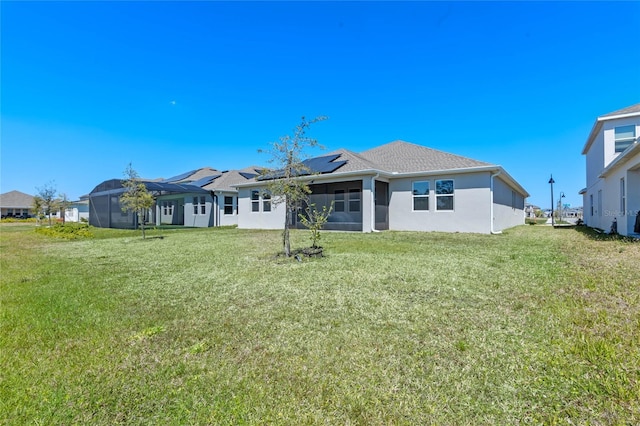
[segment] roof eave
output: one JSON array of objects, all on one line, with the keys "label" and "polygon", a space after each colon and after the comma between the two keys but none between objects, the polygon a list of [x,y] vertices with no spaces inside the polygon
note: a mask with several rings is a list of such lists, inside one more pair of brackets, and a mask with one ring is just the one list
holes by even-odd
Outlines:
[{"label": "roof eave", "polygon": [[640,143],[636,142],[624,151],[603,170],[598,177],[600,178],[604,178],[606,177],[625,163],[633,154],[640,153]]},{"label": "roof eave", "polygon": [[631,113],[617,114],[619,115],[604,116],[598,117],[595,122],[584,146],[582,151],[582,155],[586,155],[594,141],[596,136],[600,131],[604,122],[607,121],[620,119],[632,117],[640,116],[640,112],[629,112]]}]

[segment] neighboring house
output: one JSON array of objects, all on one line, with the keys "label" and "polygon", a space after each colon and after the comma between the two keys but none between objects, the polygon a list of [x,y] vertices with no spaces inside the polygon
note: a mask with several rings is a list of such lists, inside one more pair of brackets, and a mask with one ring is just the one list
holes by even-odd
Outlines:
[{"label": "neighboring house", "polygon": [[[333,203],[333,210],[324,229],[370,232],[381,230],[464,232],[490,234],[524,223],[524,201],[529,195],[501,166],[471,159],[402,141],[395,141],[359,154],[342,149],[326,155],[307,160],[306,165],[316,173],[299,177],[308,181],[312,192],[308,201],[320,209]],[[238,227],[245,228],[277,229],[283,227],[285,216],[285,204],[275,205],[266,191],[268,182],[261,176],[249,182],[238,184],[239,198]],[[300,227],[296,217],[305,209],[301,206],[293,217],[293,226]]]},{"label": "neighboring house", "polygon": [[[250,167],[242,170],[220,171],[209,167],[205,167],[177,175],[167,179],[143,180],[148,190],[154,195],[155,205],[146,215],[146,222],[158,225],[172,225],[192,227],[205,227],[237,225],[237,215],[238,211],[237,192],[233,185],[248,181],[258,175],[258,167]],[[120,179],[112,179],[99,184],[89,195],[89,223],[94,226],[117,228],[133,228],[137,226],[136,216],[129,212],[122,212],[119,198],[125,190]]]},{"label": "neighboring house", "polygon": [[[207,191],[207,195],[195,194],[175,194],[159,195],[156,199],[158,225],[163,224],[181,225],[194,227],[225,226],[237,225],[238,219],[238,192],[234,185],[248,181],[258,176],[260,167],[250,167],[240,170],[231,170],[219,171],[209,168],[204,168],[185,173],[163,181],[183,185],[187,184],[195,186]],[[190,216],[189,212],[194,212]]]},{"label": "neighboring house", "polygon": [[626,108],[603,115],[597,118],[581,153],[586,156],[586,188],[580,191],[583,196],[583,219],[586,225],[609,232],[615,221],[618,234],[630,236],[640,236],[640,220],[638,216],[640,208],[640,146],[638,137],[640,130],[640,103]]},{"label": "neighboring house", "polygon": [[24,217],[22,218],[30,217],[33,213],[33,202],[34,198],[33,196],[19,191],[14,190],[1,194],[0,195],[0,210],[2,218],[9,217]]},{"label": "neighboring house", "polygon": [[65,222],[79,222],[83,220],[88,221],[89,219],[89,196],[85,195],[80,198],[80,200],[71,202],[70,206],[66,209],[65,214]]},{"label": "neighboring house", "polygon": [[[121,179],[112,179],[103,182],[95,187],[89,195],[89,223],[93,226],[107,228],[117,228],[134,229],[138,227],[137,215],[129,211],[123,212],[120,203],[120,197],[125,191]],[[191,220],[192,216],[200,216],[193,213],[192,202],[183,200],[192,200],[197,196],[198,203],[196,206],[200,212],[200,200],[202,200],[202,206],[206,209],[206,203],[211,204],[209,192],[197,186],[187,184],[183,185],[161,181],[143,181],[146,187],[156,198],[164,195],[182,197],[184,209],[179,210],[182,214],[182,221],[196,222]],[[154,223],[159,223],[158,206],[147,211],[145,222]]]}]

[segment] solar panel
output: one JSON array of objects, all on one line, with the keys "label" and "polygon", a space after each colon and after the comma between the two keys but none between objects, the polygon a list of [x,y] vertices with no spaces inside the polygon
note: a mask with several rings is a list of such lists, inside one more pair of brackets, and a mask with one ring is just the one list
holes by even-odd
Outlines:
[{"label": "solar panel", "polygon": [[188,172],[160,181],[163,182],[168,183],[175,182],[186,179],[188,177],[194,174],[197,170],[193,170]]},{"label": "solar panel", "polygon": [[[315,174],[320,174],[331,173],[347,163],[347,161],[341,161],[335,162],[335,160],[340,157],[340,154],[331,155],[311,158],[303,161],[302,163],[307,170],[303,171],[298,174],[300,176]],[[258,178],[258,180],[278,179],[284,176],[284,170],[276,170]]]},{"label": "solar panel", "polygon": [[219,174],[217,175],[207,176],[192,182],[189,182],[189,185],[195,185],[193,186],[203,187],[209,184],[222,175]]},{"label": "solar panel", "polygon": [[243,172],[239,172],[240,175],[246,179],[251,179],[259,175],[255,173]]}]

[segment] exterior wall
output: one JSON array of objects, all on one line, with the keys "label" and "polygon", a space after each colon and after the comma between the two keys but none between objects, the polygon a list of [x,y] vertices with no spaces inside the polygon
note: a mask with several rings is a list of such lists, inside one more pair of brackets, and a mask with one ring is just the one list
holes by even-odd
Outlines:
[{"label": "exterior wall", "polygon": [[[161,196],[156,198],[156,225],[184,225],[184,213],[185,207],[184,208],[185,197],[181,193],[180,195],[168,196]],[[172,208],[167,208],[167,214],[165,214],[164,202],[168,202],[172,204]]]},{"label": "exterior wall", "polygon": [[524,225],[525,213],[524,209],[525,203],[525,199],[522,194],[518,193],[509,186],[498,176],[494,178],[493,195],[493,231],[500,231],[515,226]]},{"label": "exterior wall", "polygon": [[[637,137],[640,133],[640,117],[623,118],[604,122],[601,129],[586,155],[587,189],[583,198],[583,206],[584,210],[583,219],[586,225],[609,232],[615,217],[618,233],[625,235],[629,235],[633,233],[635,218],[640,208],[640,156],[637,154],[633,157],[625,161],[623,165],[603,178],[599,177],[603,170],[607,166],[621,154],[615,152],[615,127],[635,124]],[[623,177],[625,181],[625,205],[623,210],[621,203],[621,189],[620,182]]]},{"label": "exterior wall", "polygon": [[602,138],[604,142],[604,165],[603,163],[598,171],[597,169],[596,176],[604,168],[608,166],[620,153],[615,153],[615,127],[625,126],[634,124],[636,129],[635,134],[639,137],[640,127],[640,117],[629,117],[629,118],[613,120],[604,122],[600,133],[597,138]]},{"label": "exterior wall", "polygon": [[85,209],[75,207],[65,210],[65,222],[80,222],[82,219],[89,220],[89,213],[87,208],[87,211],[81,211]]},{"label": "exterior wall", "polygon": [[602,131],[600,132],[595,139],[586,155],[586,178],[587,188],[588,188],[597,182],[598,176],[604,167],[605,158],[604,149],[604,139]]},{"label": "exterior wall", "polygon": [[[635,221],[640,209],[640,154],[637,154],[617,170],[608,175],[603,179],[599,179],[596,185],[589,189],[586,202],[589,203],[588,195],[593,194],[594,202],[594,216],[590,214],[589,205],[585,205],[585,222],[588,226],[598,228],[609,232],[615,217],[618,234],[627,235],[633,234]],[[622,195],[620,182],[624,177],[625,183],[625,206],[621,204]],[[602,193],[602,206],[599,208],[597,199],[600,189]]]},{"label": "exterior wall", "polygon": [[253,212],[251,202],[251,190],[264,188],[257,186],[248,188],[240,188],[238,195],[238,227],[245,229],[283,229],[285,218],[285,204],[280,204],[276,205],[272,201],[271,212],[262,212],[263,206],[262,199],[260,202],[260,212]]},{"label": "exterior wall", "polygon": [[[390,199],[389,206],[389,229],[395,230],[490,233],[490,174],[482,173],[464,174],[392,179],[389,184]],[[441,179],[454,179],[454,211],[436,211],[435,181]],[[429,211],[413,211],[412,182],[425,180],[430,182],[429,189]]]},{"label": "exterior wall", "polygon": [[[238,224],[238,198],[236,193],[228,192],[230,193],[217,193],[217,215],[216,226],[232,226]],[[225,214],[225,197],[232,197],[232,214]]]},{"label": "exterior wall", "polygon": [[[213,226],[214,220],[213,199],[211,195],[195,194],[186,194],[184,197],[184,226],[189,227],[208,227]],[[194,199],[198,199],[198,212],[194,213]],[[202,197],[204,200],[205,212],[202,213],[200,201]]]}]

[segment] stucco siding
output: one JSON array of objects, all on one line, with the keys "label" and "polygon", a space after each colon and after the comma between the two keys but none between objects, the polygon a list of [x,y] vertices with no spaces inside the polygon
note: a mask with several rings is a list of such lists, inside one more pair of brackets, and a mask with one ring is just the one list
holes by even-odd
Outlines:
[{"label": "stucco siding", "polygon": [[285,218],[285,204],[272,204],[270,212],[262,212],[262,201],[260,204],[260,211],[254,213],[252,210],[251,189],[258,189],[257,188],[239,188],[239,192],[238,196],[239,202],[238,208],[239,212],[238,217],[238,227],[245,229],[283,229]]},{"label": "stucco siding", "polygon": [[[420,177],[396,179],[390,180],[389,189],[391,195],[389,205],[389,230],[405,230],[455,232],[490,233],[490,206],[489,173],[475,173],[473,174],[466,174]],[[440,211],[436,209],[435,180],[450,179],[454,180],[454,208],[450,211]],[[423,211],[414,211],[413,202],[412,185],[414,181],[429,181],[429,210]]]},{"label": "stucco siding", "polygon": [[598,135],[599,140],[602,136],[604,147],[604,163],[598,171],[607,166],[614,160],[615,160],[620,153],[615,153],[615,127],[634,125],[636,137],[639,135],[640,128],[639,119],[638,117],[630,117],[624,119],[614,120],[604,123],[601,132],[603,136]]},{"label": "stucco siding", "polygon": [[501,231],[508,228],[524,224],[525,216],[524,211],[525,199],[523,195],[519,193],[509,186],[498,177],[494,177],[493,194],[493,231]]},{"label": "stucco siding", "polygon": [[587,188],[595,184],[598,178],[597,178],[599,174],[604,167],[604,141],[603,134],[601,131],[595,139],[586,155],[586,178]]},{"label": "stucco siding", "polygon": [[[213,213],[212,215],[213,200],[210,195],[187,195],[184,199],[184,226],[189,227],[208,227],[213,226]],[[202,199],[204,199],[204,214],[202,211],[202,205],[203,207]],[[193,210],[197,205],[197,213]],[[197,198],[197,204],[193,201]]]}]

